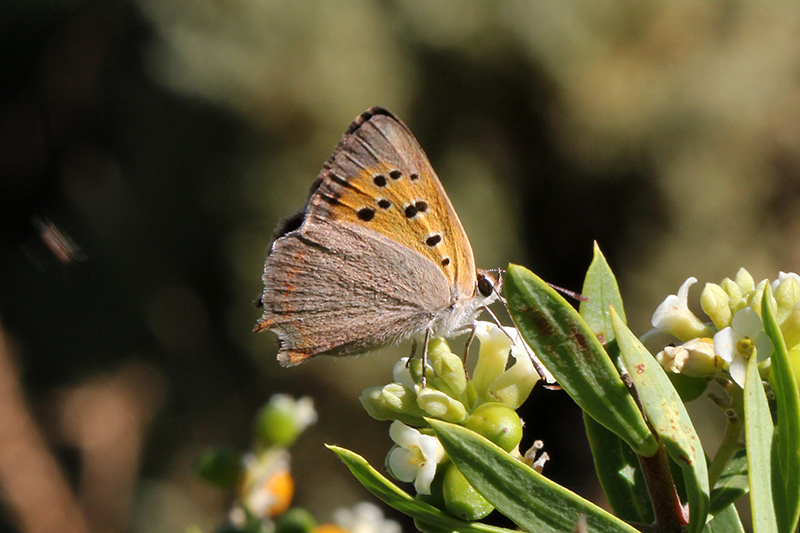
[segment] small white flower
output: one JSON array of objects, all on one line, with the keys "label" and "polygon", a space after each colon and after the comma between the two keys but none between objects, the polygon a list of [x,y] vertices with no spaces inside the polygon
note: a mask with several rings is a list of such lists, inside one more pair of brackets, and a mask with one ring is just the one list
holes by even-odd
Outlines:
[{"label": "small white flower", "polygon": [[359,502],[352,509],[344,508],[337,509],[333,515],[334,522],[343,530],[349,533],[401,533],[402,529],[399,523],[393,520],[385,518],[380,508],[372,503],[366,502]]},{"label": "small white flower", "polygon": [[657,308],[651,320],[652,325],[655,330],[666,331],[684,342],[708,334],[708,326],[699,320],[688,307],[688,294],[690,286],[697,282],[697,278],[689,277],[680,288],[677,295],[669,295]]},{"label": "small white flower", "polygon": [[737,312],[732,319],[731,326],[719,331],[714,337],[714,347],[717,354],[729,364],[729,372],[733,380],[743,388],[748,360],[755,350],[757,354],[758,362],[764,361],[770,357],[773,351],[773,344],[765,332],[761,319],[753,309],[747,307]]},{"label": "small white flower", "polygon": [[443,459],[445,452],[440,442],[435,437],[423,434],[399,421],[394,421],[390,428],[390,436],[397,445],[390,451],[387,462],[390,470],[397,479],[404,482],[413,482],[417,493],[422,494],[430,494],[430,487],[436,472],[437,465]]},{"label": "small white flower", "polygon": [[486,401],[499,401],[515,408],[519,407],[527,398],[536,383],[540,378],[533,361],[544,372],[546,383],[555,383],[555,379],[536,357],[533,351],[525,342],[516,328],[510,327],[500,327],[490,322],[476,320],[475,333],[480,342],[479,357],[472,376],[472,382],[476,392]]}]

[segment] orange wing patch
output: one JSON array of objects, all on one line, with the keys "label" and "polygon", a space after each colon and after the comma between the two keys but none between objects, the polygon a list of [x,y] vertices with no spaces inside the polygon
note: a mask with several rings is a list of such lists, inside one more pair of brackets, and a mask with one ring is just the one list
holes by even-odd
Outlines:
[{"label": "orange wing patch", "polygon": [[471,296],[475,292],[476,273],[471,246],[460,222],[425,154],[407,127],[394,116],[384,112],[361,117],[362,123],[357,120],[342,140],[337,150],[323,168],[320,185],[310,200],[309,210],[322,211],[325,217],[345,221],[371,229],[421,254],[436,264],[443,272],[458,296]]}]

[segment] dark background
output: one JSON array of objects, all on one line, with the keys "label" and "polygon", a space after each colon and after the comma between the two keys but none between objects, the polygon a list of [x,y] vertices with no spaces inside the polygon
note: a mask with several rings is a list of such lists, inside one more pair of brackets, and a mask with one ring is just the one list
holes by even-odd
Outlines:
[{"label": "dark background", "polygon": [[[352,119],[371,105],[386,105],[407,123],[431,158],[471,239],[478,264],[486,268],[521,262],[552,283],[578,291],[596,239],[617,273],[633,330],[644,334],[655,306],[691,275],[715,283],[744,266],[758,279],[798,270],[800,251],[800,13],[790,4],[759,6],[739,2],[685,3],[368,2],[232,0],[49,1],[7,0],[0,5],[0,325],[6,369],[0,389],[0,423],[13,430],[0,435],[0,525],[11,529],[51,493],[33,481],[26,494],[11,487],[28,459],[62,473],[93,531],[179,531],[194,523],[209,531],[225,514],[231,496],[196,481],[190,462],[209,444],[249,447],[252,415],[274,391],[314,396],[321,419],[292,450],[298,503],[325,522],[334,508],[370,498],[322,443],[350,447],[380,466],[390,445],[386,424],[369,419],[357,400],[362,389],[390,381],[393,361],[409,352],[406,346],[351,360],[317,359],[292,370],[278,367],[274,335],[253,335],[264,255],[275,223],[303,204],[307,189]],[[521,413],[527,424],[524,446],[542,438],[552,459],[544,473],[590,499],[602,502],[577,410],[563,393],[537,389]],[[67,234],[81,251],[61,261],[41,240],[36,220]],[[719,419],[711,416],[702,433],[712,450],[719,438]],[[15,389],[25,395],[27,406],[8,403]],[[24,444],[37,437],[51,459]]]}]

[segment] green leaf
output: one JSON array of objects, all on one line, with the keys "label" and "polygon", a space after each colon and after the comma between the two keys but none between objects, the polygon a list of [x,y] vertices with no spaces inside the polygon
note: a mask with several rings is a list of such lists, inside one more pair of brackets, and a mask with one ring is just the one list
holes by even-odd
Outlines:
[{"label": "green leaf", "polygon": [[746,493],[749,489],[747,470],[747,452],[743,449],[737,451],[725,467],[718,481],[711,492],[710,514],[716,515]]},{"label": "green leaf", "polygon": [[518,533],[508,529],[475,522],[468,522],[454,518],[440,510],[411,496],[378,472],[361,456],[349,450],[334,445],[325,445],[331,450],[336,453],[362,485],[374,495],[395,509],[423,523],[431,526],[439,531],[458,531],[464,533]]},{"label": "green leaf", "polygon": [[621,379],[613,363],[592,331],[575,309],[571,306],[555,291],[529,270],[517,265],[510,265],[505,277],[507,303],[514,321],[522,335],[546,367],[556,378],[559,384],[581,408],[601,424],[622,438],[640,455],[651,456],[657,452],[658,444]]},{"label": "green leaf", "polygon": [[587,531],[610,533],[618,532],[635,533],[635,529],[597,506],[549,480],[480,435],[461,426],[430,419],[430,423],[448,455],[474,488],[502,513],[527,532],[538,532],[542,531],[572,533],[580,515],[585,515],[587,522]]},{"label": "green leaf", "polygon": [[757,357],[751,357],[748,362],[744,389],[745,435],[748,462],[750,493],[753,529],[754,533],[770,533],[778,531],[772,492],[772,473],[771,469],[772,445],[774,429],[767,399],[757,366]]},{"label": "green leaf", "polygon": [[[584,413],[584,422],[598,477],[604,492],[616,516],[630,522],[643,523],[652,523],[654,518],[652,507],[638,458],[635,452],[619,437],[594,420],[591,416]],[[609,309],[611,305],[619,310],[623,309],[622,299],[616,279],[598,246],[595,241],[593,260],[587,271],[582,291],[582,295],[586,298],[579,306],[580,314],[599,341],[603,344],[612,361],[619,358],[619,350],[616,343],[610,317]]]},{"label": "green leaf", "polygon": [[587,271],[582,291],[582,295],[586,298],[579,306],[580,314],[602,345],[607,345],[614,340],[614,336],[609,313],[609,305],[614,306],[624,321],[625,318],[622,299],[616,279],[597,243],[595,241],[593,259]]},{"label": "green leaf", "polygon": [[777,518],[782,531],[794,531],[797,527],[800,510],[800,395],[794,373],[789,361],[788,352],[781,331],[776,322],[769,305],[771,298],[771,288],[767,285],[762,302],[762,315],[765,331],[772,341],[774,349],[771,359],[771,382],[777,404],[778,418],[775,434],[777,453],[773,457],[773,485]]},{"label": "green leaf", "polygon": [[669,455],[681,467],[686,488],[690,510],[689,533],[702,531],[708,514],[709,498],[708,476],[706,460],[698,437],[684,405],[663,369],[612,308],[611,313],[612,323],[621,353],[644,410],[650,422]]},{"label": "green leaf", "polygon": [[654,516],[647,488],[637,455],[624,441],[584,413],[584,421],[587,435],[594,459],[596,471],[603,490],[615,515],[620,518],[629,522],[648,524],[653,522]]},{"label": "green leaf", "polygon": [[735,506],[731,503],[719,513],[710,521],[706,524],[703,533],[745,533],[744,529]]}]

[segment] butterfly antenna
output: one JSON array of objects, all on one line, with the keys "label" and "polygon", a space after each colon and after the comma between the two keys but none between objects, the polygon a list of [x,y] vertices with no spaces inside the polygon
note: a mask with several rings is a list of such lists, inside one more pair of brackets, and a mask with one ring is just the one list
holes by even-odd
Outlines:
[{"label": "butterfly antenna", "polygon": [[547,285],[555,290],[580,302],[585,302],[589,301],[589,298],[579,293],[553,284],[548,282]]}]

